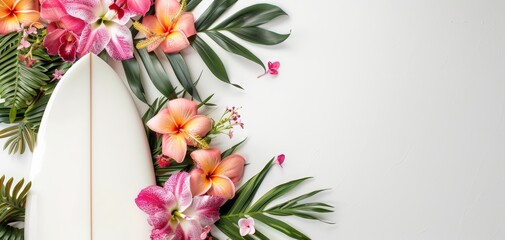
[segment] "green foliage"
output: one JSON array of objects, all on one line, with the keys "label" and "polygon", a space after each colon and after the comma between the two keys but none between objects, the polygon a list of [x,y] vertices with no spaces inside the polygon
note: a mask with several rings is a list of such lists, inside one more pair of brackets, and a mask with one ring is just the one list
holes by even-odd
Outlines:
[{"label": "green foliage", "polygon": [[295,228],[273,216],[295,216],[307,219],[316,220],[329,223],[320,218],[317,214],[333,212],[333,207],[327,204],[319,202],[302,202],[325,190],[316,190],[288,200],[277,205],[269,207],[273,201],[278,199],[284,196],[297,187],[303,182],[310,178],[303,178],[291,181],[278,185],[259,198],[256,202],[252,202],[259,188],[273,165],[273,158],[259,173],[246,182],[243,186],[238,189],[234,198],[221,207],[221,218],[216,224],[217,228],[221,230],[224,234],[233,239],[270,239],[261,233],[262,229],[256,229],[256,233],[252,236],[240,237],[238,222],[240,218],[251,217],[263,223],[267,226],[280,232],[294,239],[311,239]]},{"label": "green foliage", "polygon": [[[35,145],[36,137],[44,111],[50,96],[58,81],[52,81],[54,70],[67,70],[72,64],[68,62],[63,62],[58,56],[49,56],[41,46],[36,43],[37,39],[33,36],[28,36],[28,41],[32,42],[32,46],[30,50],[17,48],[22,37],[22,32],[18,32],[0,36],[0,97],[6,101],[0,104],[0,123],[5,123],[11,125],[0,131],[0,138],[8,138],[2,149],[8,149],[10,154],[17,153],[23,154],[27,148],[32,152]],[[26,61],[21,61],[19,57],[30,55],[35,62],[31,64],[27,65]],[[42,30],[38,36],[42,36],[45,33]]]},{"label": "green foliage", "polygon": [[26,200],[31,184],[29,181],[24,187],[24,179],[21,179],[18,183],[13,186],[14,179],[11,178],[5,182],[5,176],[0,177],[0,239],[13,240],[20,240],[24,239],[24,235],[23,230],[12,226],[12,225],[17,223],[24,222],[25,214],[25,208]]},{"label": "green foliage", "polygon": [[[265,71],[264,63],[256,55],[241,44],[223,33],[228,32],[243,40],[254,44],[269,45],[279,44],[288,38],[290,34],[280,34],[265,29],[260,26],[280,16],[287,15],[283,10],[276,6],[268,4],[257,4],[242,9],[221,22],[217,23],[219,18],[233,7],[237,0],[213,0],[196,21],[195,26],[198,34],[189,38],[191,46],[198,54],[212,74],[221,81],[241,89],[242,87],[230,81],[226,67],[219,54],[201,35],[205,34],[221,48],[228,52],[245,58],[257,64]],[[147,104],[142,84],[140,80],[139,61],[141,61],[155,87],[166,97],[170,99],[174,98],[175,89],[173,84],[167,75],[167,69],[164,69],[161,63],[164,57],[153,53],[148,53],[145,49],[135,50],[140,58],[123,61],[123,65],[132,92],[142,101]],[[202,100],[195,86],[195,82],[190,73],[191,69],[186,60],[184,54],[165,54],[178,81],[186,92],[198,101]],[[187,0],[186,11],[193,11],[203,0]],[[132,35],[136,35],[137,31],[132,28]]]}]

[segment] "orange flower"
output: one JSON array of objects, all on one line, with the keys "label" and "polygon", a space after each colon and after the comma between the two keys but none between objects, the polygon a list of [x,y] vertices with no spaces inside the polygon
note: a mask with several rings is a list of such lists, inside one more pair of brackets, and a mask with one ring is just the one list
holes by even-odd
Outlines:
[{"label": "orange flower", "polygon": [[30,0],[0,0],[0,34],[5,34],[19,30],[21,24],[27,26],[35,22],[39,19],[38,5],[38,1]]},{"label": "orange flower", "polygon": [[196,167],[190,172],[191,176],[191,190],[194,196],[198,195],[202,195],[206,193],[209,195],[216,196],[226,199],[230,199],[234,197],[235,193],[235,188],[234,183],[238,182],[242,176],[244,171],[245,160],[241,155],[233,154],[221,160],[221,152],[217,149],[203,149],[199,150],[196,150],[191,153],[191,158],[196,162]]}]

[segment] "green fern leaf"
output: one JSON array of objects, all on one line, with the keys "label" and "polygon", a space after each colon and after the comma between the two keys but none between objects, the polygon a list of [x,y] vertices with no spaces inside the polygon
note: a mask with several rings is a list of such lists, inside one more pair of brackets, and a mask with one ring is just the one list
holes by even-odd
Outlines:
[{"label": "green fern leaf", "polygon": [[0,178],[0,239],[5,239],[20,240],[24,239],[23,229],[17,228],[13,225],[24,222],[25,216],[25,206],[28,193],[31,186],[31,181],[24,185],[24,179],[22,179],[14,185],[14,180],[11,178],[5,182],[5,175]]},{"label": "green fern leaf", "polygon": [[273,165],[273,158],[260,172],[245,183],[236,193],[235,197],[222,206],[220,210],[221,216],[220,220],[215,224],[224,234],[233,239],[258,239],[265,240],[269,239],[265,235],[258,231],[252,236],[240,237],[238,222],[240,218],[247,217],[251,217],[269,227],[294,239],[310,239],[310,238],[290,225],[272,216],[294,216],[311,220],[319,220],[326,223],[331,223],[320,218],[317,214],[333,212],[333,207],[327,204],[318,202],[302,202],[325,190],[316,190],[291,199],[287,201],[272,207],[268,207],[273,201],[283,197],[302,183],[309,178],[303,178],[280,184],[269,191],[253,203],[256,193]]}]

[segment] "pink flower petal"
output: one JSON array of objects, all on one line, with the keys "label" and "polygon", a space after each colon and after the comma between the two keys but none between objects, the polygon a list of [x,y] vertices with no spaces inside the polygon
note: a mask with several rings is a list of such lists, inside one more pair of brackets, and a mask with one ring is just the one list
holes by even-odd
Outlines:
[{"label": "pink flower petal", "polygon": [[82,33],[83,29],[86,27],[86,23],[82,20],[78,18],[73,17],[69,15],[65,15],[67,16],[62,16],[59,21],[59,23],[62,27],[63,28],[69,30],[78,35]]},{"label": "pink flower petal", "polygon": [[162,109],[159,113],[149,120],[146,124],[150,129],[158,133],[165,134],[171,133],[172,134],[177,132],[177,125],[174,121],[167,108],[163,109]]},{"label": "pink flower petal", "polygon": [[[166,30],[165,28],[159,21],[155,16],[150,15],[143,17],[142,24],[145,26],[149,29],[154,33],[160,34],[164,34]],[[145,36],[148,37],[150,36]]]},{"label": "pink flower petal", "polygon": [[0,34],[5,34],[19,30],[20,24],[15,16],[10,15],[0,19]]},{"label": "pink flower petal", "polygon": [[194,160],[198,167],[199,168],[203,170],[203,173],[208,174],[213,173],[214,169],[215,170],[219,163],[221,159],[221,154],[219,150],[220,149],[208,149],[202,150],[204,149],[200,150],[197,150],[193,151],[190,155],[193,160]]},{"label": "pink flower petal", "polygon": [[190,118],[182,127],[186,132],[194,136],[194,135],[198,136],[202,138],[205,137],[212,127],[212,122],[210,118],[206,116],[200,115],[195,115]]},{"label": "pink flower petal", "polygon": [[78,52],[79,56],[83,56],[91,52],[98,55],[105,47],[110,40],[111,36],[105,25],[101,25],[94,29],[93,29],[91,25],[86,26],[83,31],[79,43]]},{"label": "pink flower petal", "polygon": [[167,53],[177,53],[189,46],[190,44],[188,40],[186,35],[181,31],[177,30],[173,30],[160,45],[164,52]]},{"label": "pink flower petal", "polygon": [[193,196],[203,195],[204,194],[209,190],[212,185],[212,184],[211,180],[207,178],[207,174],[201,169],[199,168],[195,168],[190,172],[191,178],[190,176],[190,181],[191,191]]},{"label": "pink flower petal", "polygon": [[132,37],[131,33],[127,27],[117,24],[112,25],[108,27],[111,37],[109,42],[105,48],[110,56],[115,60],[124,60],[129,59],[133,57],[133,44]]},{"label": "pink flower petal", "polygon": [[144,15],[146,14],[152,4],[152,1],[150,0],[127,0],[127,5],[128,10],[134,12],[135,14]]},{"label": "pink flower petal", "polygon": [[220,214],[219,213],[219,208],[225,201],[224,199],[219,197],[211,196],[205,195],[207,196],[200,196],[194,197],[191,207],[186,210],[185,213],[193,217],[203,226],[207,225],[211,225],[216,222],[219,218]]},{"label": "pink flower petal", "polygon": [[173,159],[178,163],[184,162],[183,161],[186,155],[187,147],[186,141],[183,135],[179,134],[174,134],[170,135],[166,134],[163,136],[162,149],[162,153],[167,156],[172,158]]},{"label": "pink flower petal", "polygon": [[205,226],[202,230],[202,234],[200,235],[200,239],[203,240],[207,239],[208,234],[211,230],[210,226],[209,225]]},{"label": "pink flower petal", "polygon": [[159,212],[166,212],[169,207],[176,205],[176,200],[173,194],[165,189],[161,187],[153,185],[143,189],[135,200],[135,202],[140,209],[150,215],[153,215]]},{"label": "pink flower petal", "polygon": [[280,62],[276,61],[274,62],[268,62],[268,65],[269,69],[278,69],[280,66]]},{"label": "pink flower petal", "polygon": [[93,23],[98,20],[100,15],[105,13],[106,9],[104,9],[100,0],[85,0],[87,1],[79,0],[60,0],[64,6],[67,13],[74,17],[81,19],[88,23]]},{"label": "pink flower petal", "polygon": [[171,176],[165,183],[164,188],[169,192],[173,193],[177,202],[177,207],[179,212],[183,212],[191,205],[192,201],[192,196],[190,186],[190,174],[186,172],[180,172]]},{"label": "pink flower petal", "polygon": [[186,221],[181,221],[178,226],[175,233],[174,238],[171,240],[179,240],[177,239],[184,240],[193,240],[200,239],[201,231],[202,228],[199,222],[195,220],[188,220]]},{"label": "pink flower petal", "polygon": [[163,228],[157,229],[153,229],[151,233],[151,240],[164,240],[169,239],[169,237],[173,235],[176,232],[172,228],[170,224],[168,224]]},{"label": "pink flower petal", "polygon": [[156,17],[159,19],[160,23],[166,27],[171,26],[172,24],[171,20],[178,12],[180,8],[180,4],[178,0],[157,0],[159,1],[155,1],[155,9]]},{"label": "pink flower petal", "polygon": [[283,154],[279,154],[281,155],[278,155],[276,159],[276,163],[281,166],[283,165],[281,164],[283,164],[285,160],[285,155]]},{"label": "pink flower petal", "polygon": [[216,175],[222,175],[227,177],[234,183],[238,182],[241,178],[244,172],[245,160],[241,155],[236,154],[232,154],[221,161],[221,162],[214,171],[213,174]]},{"label": "pink flower petal", "polygon": [[58,52],[61,44],[60,41],[61,36],[62,36],[68,31],[60,29],[55,30],[47,33],[46,37],[44,38],[43,45],[46,49],[49,55],[58,55]]},{"label": "pink flower petal", "polygon": [[45,0],[41,5],[40,17],[48,21],[57,21],[63,16],[67,15],[67,13],[63,4],[58,0]]},{"label": "pink flower petal", "polygon": [[78,36],[72,33],[72,32],[66,31],[68,32],[60,37],[60,42],[61,44],[58,51],[59,56],[65,61],[74,62],[76,59],[76,55],[78,40]]},{"label": "pink flower petal", "polygon": [[208,193],[208,195],[214,196],[226,199],[230,199],[234,197],[235,193],[235,187],[233,183],[230,179],[225,176],[219,175],[213,175],[211,179],[212,179],[212,186],[207,193]]},{"label": "pink flower petal", "polygon": [[253,235],[255,233],[255,229],[254,224],[255,224],[254,219],[253,219],[249,217],[247,218],[241,218],[238,222],[238,224],[240,228],[240,232],[241,236],[249,235]]},{"label": "pink flower petal", "polygon": [[182,126],[192,117],[197,114],[197,103],[193,101],[186,99],[182,98],[178,98],[168,102],[168,106],[167,108],[171,117],[172,117],[174,121],[177,125]]},{"label": "pink flower petal", "polygon": [[195,25],[195,21],[194,17],[192,13],[183,13],[175,24],[174,23],[173,29],[182,31],[186,37],[188,37],[192,36],[197,33],[196,32]]}]

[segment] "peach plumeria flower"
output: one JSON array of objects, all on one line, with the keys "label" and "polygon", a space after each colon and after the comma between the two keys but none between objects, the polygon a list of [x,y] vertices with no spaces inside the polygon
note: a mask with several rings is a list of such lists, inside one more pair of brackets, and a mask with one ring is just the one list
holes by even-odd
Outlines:
[{"label": "peach plumeria flower", "polygon": [[191,153],[191,157],[195,162],[197,166],[190,172],[191,176],[191,189],[194,196],[206,194],[213,196],[217,196],[226,199],[230,199],[234,197],[235,193],[235,188],[234,184],[240,180],[244,171],[245,160],[241,155],[233,154],[227,157],[221,161],[221,152],[217,149],[208,149],[204,150],[196,150]]},{"label": "peach plumeria flower", "polygon": [[201,115],[197,115],[197,103],[183,98],[178,98],[168,102],[168,107],[162,110],[147,122],[147,126],[152,130],[163,135],[162,148],[162,154],[174,159],[176,162],[181,163],[185,158],[187,150],[187,145],[194,146],[201,148],[208,148],[208,145],[203,138],[210,130],[212,126],[211,120],[209,117]]},{"label": "peach plumeria flower", "polygon": [[0,0],[0,34],[5,34],[17,31],[19,30],[21,25],[27,26],[35,22],[39,19],[40,15],[38,11],[38,0]]},{"label": "peach plumeria flower", "polygon": [[188,38],[196,33],[194,17],[192,13],[184,12],[186,2],[183,0],[180,4],[178,0],[157,0],[155,3],[155,12],[156,16],[145,16],[142,21],[142,24],[138,22],[134,22],[134,27],[146,36],[146,39],[139,42],[136,46],[138,49],[147,48],[148,51],[152,51],[160,46],[165,53],[177,53],[190,45]]}]

